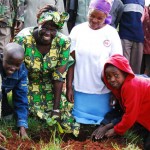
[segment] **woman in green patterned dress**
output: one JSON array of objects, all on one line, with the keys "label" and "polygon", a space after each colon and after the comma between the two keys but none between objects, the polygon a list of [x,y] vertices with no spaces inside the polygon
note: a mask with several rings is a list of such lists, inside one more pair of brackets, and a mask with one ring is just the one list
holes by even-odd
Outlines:
[{"label": "woman in green patterned dress", "polygon": [[67,102],[66,97],[62,94],[62,90],[63,84],[65,80],[67,70],[70,63],[69,59],[70,53],[70,39],[58,31],[63,27],[64,22],[68,20],[68,14],[64,12],[58,12],[54,6],[50,5],[47,5],[41,9],[37,15],[38,27],[32,27],[23,29],[15,38],[14,40],[18,43],[24,47],[25,53],[25,63],[28,70],[29,88],[28,98],[29,100],[29,109],[32,114],[41,118],[45,120],[50,126],[54,123],[58,124],[61,119],[61,126],[64,130],[68,132],[73,132],[76,136],[78,133],[78,124],[74,122],[74,118],[72,117],[71,113],[72,104]]}]

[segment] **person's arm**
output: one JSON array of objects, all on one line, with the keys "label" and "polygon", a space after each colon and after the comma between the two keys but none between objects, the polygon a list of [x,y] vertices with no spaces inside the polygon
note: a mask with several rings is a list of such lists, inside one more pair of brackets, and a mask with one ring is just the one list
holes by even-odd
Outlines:
[{"label": "person's arm", "polygon": [[115,24],[116,28],[117,28],[120,22],[122,15],[124,7],[124,6],[121,0],[118,0],[118,5],[116,10],[117,12],[116,21],[115,19]]},{"label": "person's arm", "polygon": [[123,135],[127,130],[131,128],[136,121],[141,107],[140,104],[140,98],[141,98],[139,94],[140,93],[142,93],[137,90],[138,87],[135,86],[130,84],[126,84],[126,85],[122,87],[122,104],[124,109],[124,113],[121,120],[118,124],[114,126],[114,132],[118,134]]},{"label": "person's arm", "polygon": [[15,12],[16,14],[15,13],[14,27],[14,36],[20,31],[23,29],[24,21],[24,14],[25,0],[18,0],[16,4],[14,5],[16,5],[15,8]]},{"label": "person's arm", "polygon": [[[0,76],[0,119],[1,117],[1,112],[2,110],[1,109],[2,97],[1,84],[2,86],[1,74]],[[4,135],[0,132],[0,141],[6,141],[6,139]]]},{"label": "person's arm", "polygon": [[68,38],[64,38],[66,39],[59,39],[64,42],[61,46],[60,49],[59,53],[60,53],[56,68],[54,72],[52,73],[53,85],[54,99],[54,103],[53,107],[52,116],[56,114],[58,114],[58,116],[60,116],[60,112],[59,110],[60,106],[60,102],[62,91],[63,83],[65,82],[66,76],[66,72],[68,68],[70,52],[70,39]]},{"label": "person's arm", "polygon": [[57,73],[60,75],[58,77],[60,78],[58,80],[54,80],[53,83],[54,88],[53,86],[54,89],[54,101],[53,110],[55,110],[59,109],[61,96],[63,84],[64,82],[64,78],[63,80],[62,75],[66,70],[66,65],[59,68],[57,68]]},{"label": "person's arm", "polygon": [[28,122],[27,124],[28,114],[28,101],[27,94],[28,90],[27,83],[27,71],[24,64],[22,64],[20,69],[19,71],[20,75],[18,83],[12,91],[13,99],[14,108],[15,114],[17,118],[17,127],[21,128],[20,129],[20,133],[22,137],[26,137],[27,136],[25,128],[28,128]]},{"label": "person's arm", "polygon": [[[76,64],[73,64],[68,70],[67,74],[66,83],[66,92],[67,100],[72,103],[74,102],[73,89],[72,85],[74,77],[74,65]],[[72,58],[74,58],[75,61],[75,52],[74,50],[71,54]]]},{"label": "person's arm", "polygon": [[123,55],[123,53],[121,41],[118,33],[117,30],[116,31],[113,27],[112,32],[110,36],[112,41],[111,42],[111,49],[110,56],[114,55],[115,54],[119,54]]}]

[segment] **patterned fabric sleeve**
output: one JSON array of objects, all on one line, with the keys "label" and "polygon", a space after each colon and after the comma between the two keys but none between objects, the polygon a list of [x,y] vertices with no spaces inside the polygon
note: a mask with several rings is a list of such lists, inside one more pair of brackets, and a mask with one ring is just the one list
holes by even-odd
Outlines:
[{"label": "patterned fabric sleeve", "polygon": [[[64,38],[60,38],[60,39],[59,43],[61,48],[60,47],[61,51],[60,49],[60,55],[57,65],[56,69],[53,73],[52,76],[54,81],[55,80],[56,80],[64,82],[66,77],[66,73],[70,65],[73,64],[73,60],[71,59],[70,58],[70,39],[68,38],[62,39]],[[59,68],[63,66],[66,65],[66,71],[62,74],[59,72],[57,68]]]},{"label": "patterned fabric sleeve", "polygon": [[14,40],[13,41],[17,43],[23,47],[25,50],[24,41],[24,36],[15,36]]},{"label": "patterned fabric sleeve", "polygon": [[60,38],[59,45],[60,43],[60,55],[57,65],[58,68],[67,64],[69,59],[70,53],[70,39],[66,38],[67,39]]}]

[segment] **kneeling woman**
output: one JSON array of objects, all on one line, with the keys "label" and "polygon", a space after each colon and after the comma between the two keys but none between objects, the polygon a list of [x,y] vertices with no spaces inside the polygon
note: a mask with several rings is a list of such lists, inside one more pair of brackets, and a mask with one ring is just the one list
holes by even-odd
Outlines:
[{"label": "kneeling woman", "polygon": [[[71,42],[71,55],[75,60],[75,64],[71,67],[69,69],[67,77],[67,97],[70,102],[74,102],[73,114],[75,118],[78,123],[87,124],[100,124],[103,119],[105,114],[110,111],[109,98],[110,100],[110,91],[106,87],[101,79],[101,74],[104,65],[106,61],[111,55],[116,54],[122,54],[122,48],[120,39],[116,29],[115,29],[109,25],[111,22],[111,17],[109,14],[111,6],[107,1],[103,0],[92,0],[90,3],[88,15],[88,22],[83,23],[78,25],[73,28],[70,34]],[[73,82],[73,88],[71,87]]]},{"label": "kneeling woman", "polygon": [[76,135],[76,129],[77,124],[73,125],[73,119],[70,114],[71,106],[66,99],[62,94],[62,87],[64,82],[67,69],[69,65],[70,45],[70,39],[58,31],[63,27],[64,23],[68,18],[68,14],[64,12],[62,13],[58,12],[56,8],[50,5],[47,5],[41,9],[37,15],[38,27],[34,27],[26,28],[19,33],[15,38],[15,41],[24,47],[25,53],[25,58],[24,62],[28,70],[29,86],[29,91],[28,95],[29,103],[29,109],[32,114],[46,120],[46,122],[50,125],[54,123],[51,118],[55,116],[56,120],[61,121],[63,128],[69,132],[73,131]]}]

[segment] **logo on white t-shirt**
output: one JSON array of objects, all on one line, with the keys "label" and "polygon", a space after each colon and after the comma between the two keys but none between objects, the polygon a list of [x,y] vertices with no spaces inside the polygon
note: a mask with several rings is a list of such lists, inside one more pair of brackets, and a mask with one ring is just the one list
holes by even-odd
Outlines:
[{"label": "logo on white t-shirt", "polygon": [[109,47],[111,43],[110,42],[109,40],[106,40],[103,42],[104,46]]}]

